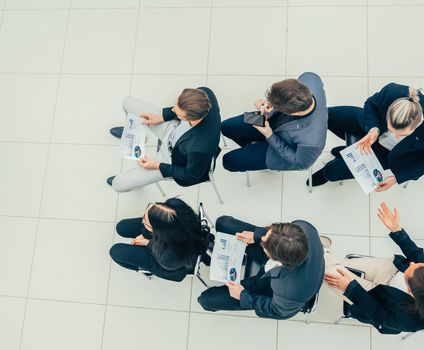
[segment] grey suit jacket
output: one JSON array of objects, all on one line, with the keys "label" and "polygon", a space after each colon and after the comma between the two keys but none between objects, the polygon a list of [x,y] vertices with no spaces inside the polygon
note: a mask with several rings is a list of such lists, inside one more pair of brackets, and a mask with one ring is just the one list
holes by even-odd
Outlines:
[{"label": "grey suit jacket", "polygon": [[[292,317],[298,313],[303,307],[320,289],[324,276],[324,257],[323,248],[317,231],[314,226],[307,222],[302,220],[297,220],[292,223],[300,226],[308,237],[309,245],[309,252],[305,261],[299,266],[291,268],[285,267],[275,267],[265,273],[263,266],[257,275],[241,282],[246,288],[249,283],[249,287],[243,290],[240,297],[240,306],[250,309],[254,309],[256,314],[260,317],[276,319],[287,319]],[[266,228],[256,228],[254,238],[256,243],[260,243],[261,237],[269,230]],[[262,291],[272,289],[272,295],[267,295]]]},{"label": "grey suit jacket", "polygon": [[[326,98],[323,83],[320,77],[316,73],[306,72],[297,79],[309,88],[316,101],[316,106],[314,111],[310,116],[286,123],[274,130],[272,136],[267,139],[269,145],[266,156],[266,164],[269,169],[276,170],[301,170],[309,168],[321,154],[325,146],[327,131],[328,113],[326,103]],[[279,112],[270,114],[270,118],[278,117]]]}]

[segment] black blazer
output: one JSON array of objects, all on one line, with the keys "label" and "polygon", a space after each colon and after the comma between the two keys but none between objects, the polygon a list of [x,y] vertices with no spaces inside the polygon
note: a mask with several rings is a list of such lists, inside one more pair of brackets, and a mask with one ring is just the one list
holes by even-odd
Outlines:
[{"label": "black blazer", "polygon": [[[418,314],[411,312],[406,309],[406,305],[413,305],[414,299],[408,294],[396,288],[384,285],[379,285],[367,292],[361,287],[357,281],[352,281],[344,293],[353,303],[348,309],[352,317],[364,323],[372,324],[381,334],[397,334],[401,332],[413,332],[424,329],[424,320],[421,320]],[[424,262],[423,248],[418,248],[405,231],[402,230],[398,232],[390,233],[390,237],[398,244],[405,256],[396,255],[393,262],[396,267],[403,273],[411,261],[420,263]]]},{"label": "black blazer", "polygon": [[[388,158],[388,164],[399,184],[411,180],[418,180],[424,173],[424,122],[410,135],[397,144],[389,153]],[[358,118],[358,123],[366,134],[371,129],[375,127],[379,128],[381,134],[388,130],[386,118],[387,112],[389,107],[396,99],[409,96],[409,86],[401,85],[394,83],[390,83],[379,92],[368,98],[364,106],[364,114]],[[424,97],[419,91],[420,103],[424,110]]]},{"label": "black blazer", "polygon": [[[219,145],[220,137],[220,125],[221,121],[219,105],[215,95],[209,88],[205,87],[198,88],[207,94],[212,106],[207,114],[200,123],[190,129],[179,138],[171,153],[172,164],[161,163],[160,168],[161,174],[165,177],[172,177],[180,186],[191,186],[209,180],[209,171],[213,157],[216,157],[220,151]],[[172,111],[172,107],[162,109],[165,122],[179,117]]]},{"label": "black blazer", "polygon": [[[324,275],[324,267],[323,248],[317,231],[314,226],[307,222],[302,220],[298,220],[293,222],[302,228],[309,240],[309,252],[305,262],[299,266],[292,268],[282,267],[274,267],[266,273],[264,271],[264,266],[262,266],[258,274],[242,281],[242,285],[246,287],[241,294],[240,301],[240,305],[247,308],[254,309],[256,314],[261,317],[276,319],[287,319],[292,317],[298,313],[304,306],[320,289]],[[267,232],[267,228],[259,228],[255,230],[255,243],[259,244],[261,237]]]}]

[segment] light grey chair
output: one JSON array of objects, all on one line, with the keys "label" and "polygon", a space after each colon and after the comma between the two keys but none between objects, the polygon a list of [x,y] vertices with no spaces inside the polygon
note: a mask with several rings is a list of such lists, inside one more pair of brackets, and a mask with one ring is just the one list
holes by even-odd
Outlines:
[{"label": "light grey chair", "polygon": [[[214,156],[212,160],[211,165],[209,169],[209,181],[204,181],[206,182],[210,182],[212,185],[220,203],[221,204],[225,203],[224,202],[221,195],[216,183],[214,172],[216,161],[216,156]],[[156,185],[159,190],[164,197],[166,197],[166,193],[165,192],[158,182],[157,181]],[[173,178],[166,178],[162,181],[173,181]]]}]

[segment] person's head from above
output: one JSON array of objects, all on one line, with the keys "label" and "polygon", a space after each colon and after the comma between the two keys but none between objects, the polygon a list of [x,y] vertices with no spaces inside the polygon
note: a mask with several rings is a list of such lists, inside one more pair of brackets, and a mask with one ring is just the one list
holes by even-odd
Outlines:
[{"label": "person's head from above", "polygon": [[400,98],[394,101],[390,106],[387,112],[387,122],[388,128],[394,135],[397,138],[408,136],[413,133],[416,128],[423,120],[423,111],[419,102],[420,100],[417,90],[411,87],[409,89],[409,97]]},{"label": "person's head from above", "polygon": [[266,93],[266,97],[272,106],[274,110],[294,116],[300,116],[304,115],[313,109],[314,103],[313,97],[308,87],[296,79],[287,79],[274,83]]},{"label": "person's head from above", "polygon": [[176,115],[177,113],[178,118],[184,121],[194,122],[202,120],[207,114],[211,107],[210,101],[206,93],[202,90],[199,89],[185,88],[179,96],[172,110]]},{"label": "person's head from above", "polygon": [[307,258],[309,251],[309,239],[300,226],[290,223],[273,223],[270,227],[266,234],[262,238],[261,244],[267,256],[273,260],[279,262],[286,267],[295,267],[301,265]]},{"label": "person's head from above", "polygon": [[409,292],[413,297],[415,301],[414,309],[419,315],[422,320],[424,320],[424,263],[417,263],[411,262],[409,267],[404,271],[404,276]]},{"label": "person's head from above", "polygon": [[209,227],[203,224],[191,207],[182,200],[177,198],[171,198],[163,202],[150,203],[146,209],[143,218],[143,223],[145,228],[152,233],[151,246],[153,255],[160,261],[164,254],[171,249],[181,260],[186,267],[191,267],[193,263],[192,255],[198,255],[206,251],[208,245]]}]

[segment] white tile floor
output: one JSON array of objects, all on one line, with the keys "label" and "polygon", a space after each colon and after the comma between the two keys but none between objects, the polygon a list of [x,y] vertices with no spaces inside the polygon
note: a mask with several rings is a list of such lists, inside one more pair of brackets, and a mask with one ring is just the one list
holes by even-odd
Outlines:
[{"label": "white tile floor", "polygon": [[[161,105],[170,105],[183,87],[207,85],[217,92],[224,119],[250,108],[254,99],[261,96],[272,82],[312,69],[323,76],[329,104],[362,104],[366,97],[391,80],[424,87],[424,50],[419,46],[424,0],[0,0],[0,348],[6,350],[196,349],[327,349],[332,348],[386,350],[418,348],[424,339],[424,333],[402,342],[399,336],[382,336],[367,326],[352,321],[340,326],[332,325],[341,312],[341,303],[323,286],[320,303],[310,325],[305,325],[303,315],[281,322],[256,318],[252,312],[206,314],[195,301],[204,286],[189,277],[181,283],[145,279],[110,262],[108,250],[112,243],[122,240],[113,233],[116,220],[139,214],[148,202],[162,199],[154,185],[119,196],[104,183],[106,178],[131,165],[119,159],[116,140],[107,134],[109,128],[122,122],[121,100],[130,93]],[[354,252],[387,256],[397,251],[375,214],[378,203],[383,199],[400,208],[404,226],[424,246],[424,229],[415,218],[424,190],[424,181],[382,194],[364,195],[355,183],[334,184],[306,192],[304,172],[252,174],[252,188],[246,188],[242,174],[229,174],[218,167],[215,175],[226,204],[220,205],[209,183],[183,190],[171,182],[163,185],[169,196],[179,194],[193,205],[202,200],[213,219],[222,214],[231,214],[258,224],[301,218],[309,220],[322,232],[331,236],[338,255]],[[330,135],[326,151],[315,166],[321,166],[332,146],[340,142]]]}]

